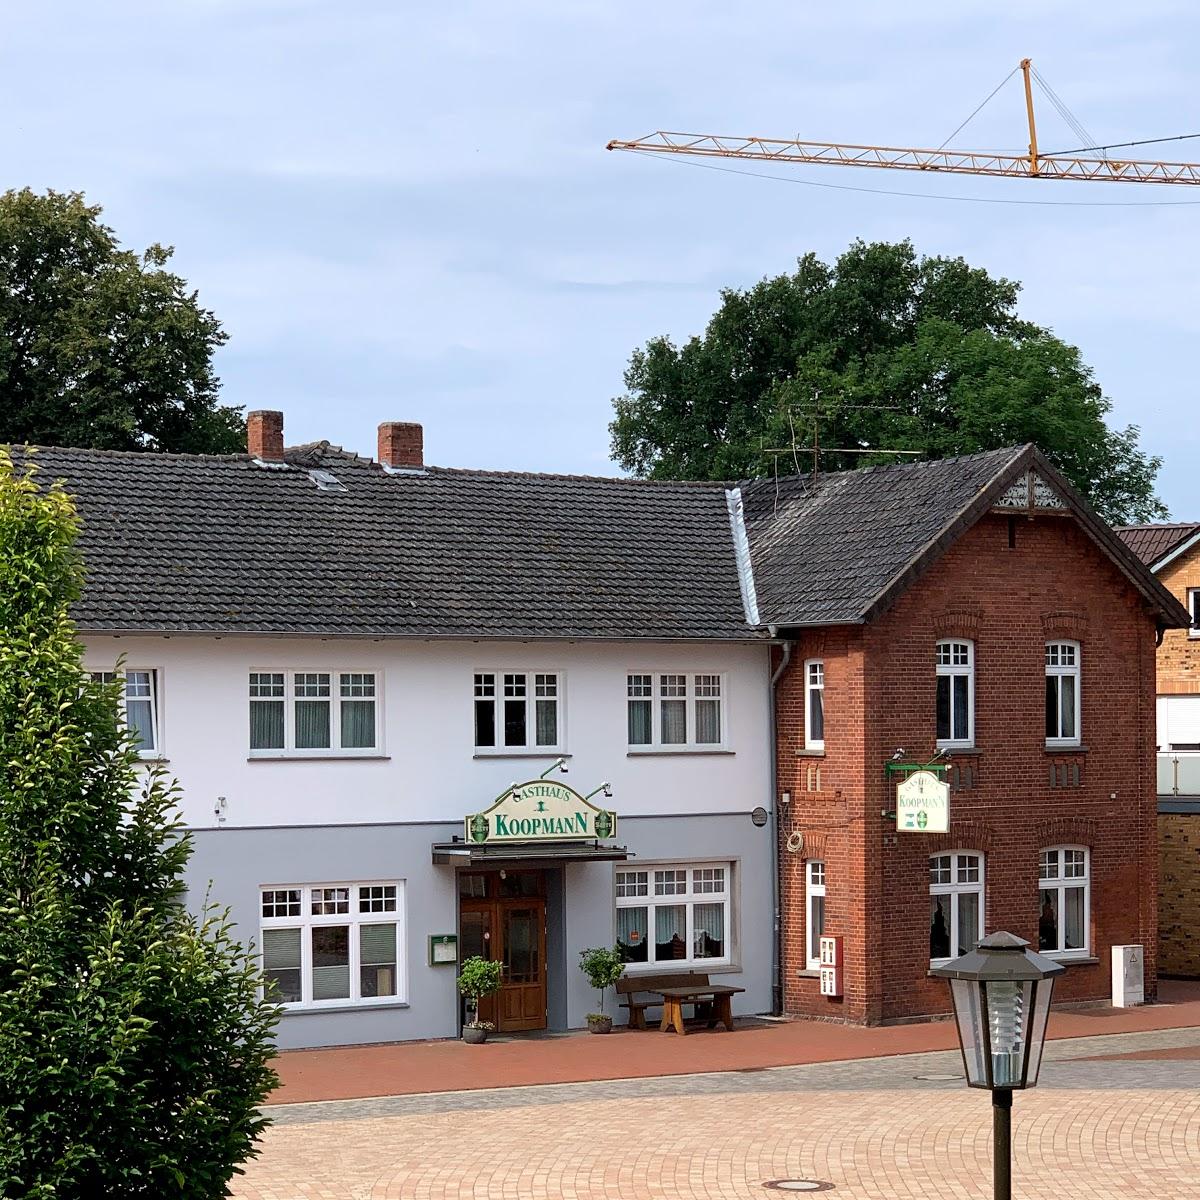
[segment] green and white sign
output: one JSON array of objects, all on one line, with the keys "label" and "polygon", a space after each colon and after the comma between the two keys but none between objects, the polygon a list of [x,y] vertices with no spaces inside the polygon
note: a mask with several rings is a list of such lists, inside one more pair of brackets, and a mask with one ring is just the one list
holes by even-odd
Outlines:
[{"label": "green and white sign", "polygon": [[949,784],[929,770],[917,770],[907,775],[897,786],[896,812],[897,830],[905,832],[944,833],[949,831]]},{"label": "green and white sign", "polygon": [[562,783],[538,779],[520,784],[509,789],[486,810],[465,819],[465,838],[470,843],[604,840],[616,836],[617,824],[616,814],[593,805],[588,799]]}]

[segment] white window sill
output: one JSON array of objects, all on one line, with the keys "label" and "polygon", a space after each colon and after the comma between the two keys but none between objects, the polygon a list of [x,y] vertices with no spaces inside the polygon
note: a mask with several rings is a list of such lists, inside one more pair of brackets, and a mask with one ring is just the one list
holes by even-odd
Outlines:
[{"label": "white window sill", "polygon": [[682,745],[680,746],[652,746],[629,748],[626,753],[628,757],[639,757],[685,755],[733,755],[736,751],[720,746],[710,746]]},{"label": "white window sill", "polygon": [[796,977],[803,978],[819,979],[821,974],[818,966],[809,966],[796,971]]},{"label": "white window sill", "polygon": [[390,756],[373,750],[361,752],[335,751],[331,752],[292,752],[258,751],[250,752],[247,757],[247,762],[270,761],[390,761]]},{"label": "white window sill", "polygon": [[724,960],[691,960],[681,959],[647,963],[626,963],[625,973],[628,977],[635,978],[639,976],[668,975],[676,971],[680,973],[698,973],[705,972],[711,975],[739,973],[742,969],[740,964]]},{"label": "white window sill", "polygon": [[806,745],[796,751],[797,757],[825,757],[825,747],[823,742],[822,744]]},{"label": "white window sill", "polygon": [[356,1002],[333,1002],[307,1005],[299,1004],[279,1005],[281,1017],[322,1013],[339,1013],[403,1009],[411,1007],[408,1001],[389,998],[385,1000]]},{"label": "white window sill", "polygon": [[1047,740],[1045,744],[1045,750],[1048,752],[1086,752],[1087,748],[1079,740],[1065,741]]},{"label": "white window sill", "polygon": [[935,744],[936,750],[943,750],[948,752],[971,753],[976,752],[976,747],[973,741],[960,741],[950,742],[938,740]]},{"label": "white window sill", "polygon": [[162,763],[168,763],[170,760],[165,755],[158,753],[152,754],[138,754],[138,763],[148,765]]},{"label": "white window sill", "polygon": [[473,753],[473,759],[486,759],[571,758],[571,755],[561,750],[551,747],[522,748],[518,747],[486,748],[476,748]]},{"label": "white window sill", "polygon": [[1100,960],[1096,957],[1091,956],[1088,952],[1072,951],[1059,952],[1039,951],[1043,956],[1068,967],[1072,965],[1097,965]]}]

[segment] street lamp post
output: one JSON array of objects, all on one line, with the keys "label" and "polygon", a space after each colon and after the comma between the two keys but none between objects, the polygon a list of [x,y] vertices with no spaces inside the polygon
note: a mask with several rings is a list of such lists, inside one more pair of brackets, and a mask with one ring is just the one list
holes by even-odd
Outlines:
[{"label": "street lamp post", "polygon": [[931,972],[949,982],[968,1086],[988,1089],[992,1092],[994,1146],[993,1167],[995,1200],[1011,1200],[1011,1115],[1013,1090],[1036,1086],[1040,1068],[1054,979],[1065,967],[1028,949],[1030,943],[1008,932],[996,932],[983,939],[974,950]]}]

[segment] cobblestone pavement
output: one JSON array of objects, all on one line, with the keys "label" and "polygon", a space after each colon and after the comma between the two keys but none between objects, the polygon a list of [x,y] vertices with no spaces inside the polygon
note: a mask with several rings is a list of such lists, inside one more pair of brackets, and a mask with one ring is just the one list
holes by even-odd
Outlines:
[{"label": "cobblestone pavement", "polygon": [[[990,1197],[991,1121],[987,1093],[965,1088],[959,1054],[953,1052],[747,1071],[274,1107],[262,1154],[233,1187],[242,1200],[673,1200],[743,1200],[780,1194],[762,1187],[774,1179],[813,1179],[832,1185],[831,1200],[966,1200]],[[1050,1042],[1039,1088],[1016,1096],[1014,1107],[1014,1192],[1027,1200],[1190,1200],[1200,1193],[1200,1028]]]}]

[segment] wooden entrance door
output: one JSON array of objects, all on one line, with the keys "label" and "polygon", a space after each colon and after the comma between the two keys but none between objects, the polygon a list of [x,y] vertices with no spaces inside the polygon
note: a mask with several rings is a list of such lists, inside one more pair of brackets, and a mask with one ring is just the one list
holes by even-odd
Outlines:
[{"label": "wooden entrance door", "polygon": [[506,871],[460,873],[460,947],[463,958],[476,954],[501,963],[503,970],[501,992],[481,1003],[480,1019],[492,1021],[501,1032],[545,1029],[547,1023],[545,882],[543,871]]}]

